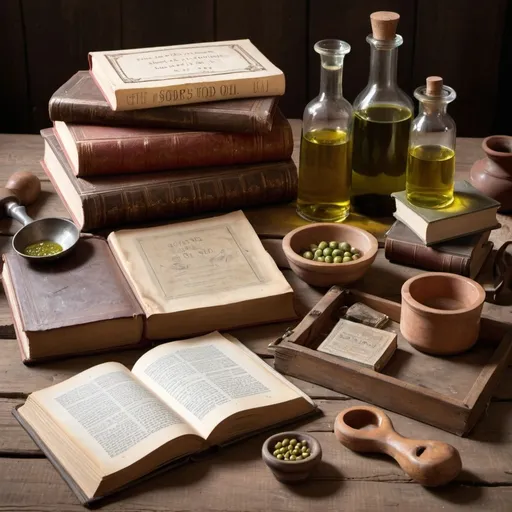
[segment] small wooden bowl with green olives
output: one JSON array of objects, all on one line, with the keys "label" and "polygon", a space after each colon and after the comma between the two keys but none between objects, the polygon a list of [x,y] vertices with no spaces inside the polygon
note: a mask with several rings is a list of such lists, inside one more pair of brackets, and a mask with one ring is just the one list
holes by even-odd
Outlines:
[{"label": "small wooden bowl with green olives", "polygon": [[335,285],[346,285],[356,281],[364,275],[375,259],[378,251],[378,241],[373,235],[362,229],[350,225],[334,223],[315,223],[294,229],[284,237],[282,244],[283,251],[293,272],[304,281],[312,286],[327,287]]},{"label": "small wooden bowl with green olives", "polygon": [[296,431],[289,431],[273,435],[266,440],[262,447],[262,457],[264,461],[271,470],[275,477],[280,481],[288,483],[298,482],[307,479],[313,469],[320,463],[322,456],[322,450],[319,442],[313,436]]}]

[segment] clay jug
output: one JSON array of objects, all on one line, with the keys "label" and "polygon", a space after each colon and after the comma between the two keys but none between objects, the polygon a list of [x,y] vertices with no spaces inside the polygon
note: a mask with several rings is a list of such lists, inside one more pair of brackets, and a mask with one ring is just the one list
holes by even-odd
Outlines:
[{"label": "clay jug", "polygon": [[498,135],[486,137],[482,143],[482,147],[487,157],[475,162],[472,167],[470,173],[470,181],[473,186],[486,195],[496,200],[501,203],[500,213],[512,212],[512,136]]}]

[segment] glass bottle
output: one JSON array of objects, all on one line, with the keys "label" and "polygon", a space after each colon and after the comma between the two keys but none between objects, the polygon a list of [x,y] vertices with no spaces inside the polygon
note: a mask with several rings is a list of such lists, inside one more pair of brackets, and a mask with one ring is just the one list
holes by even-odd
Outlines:
[{"label": "glass bottle", "polygon": [[352,204],[355,211],[366,215],[379,217],[391,215],[395,209],[394,199],[389,194],[405,189],[405,180],[409,134],[413,109],[413,101],[398,87],[396,78],[397,72],[398,47],[403,43],[402,37],[395,32],[400,15],[390,12],[376,12],[371,15],[372,33],[366,39],[370,45],[371,51],[369,80],[367,85],[354,101],[354,123],[352,169]]},{"label": "glass bottle", "polygon": [[447,105],[457,97],[453,89],[443,84],[442,77],[427,77],[425,86],[418,87],[413,94],[419,100],[419,113],[412,123],[410,137],[406,181],[406,194],[408,201],[420,207],[433,208],[442,208],[450,205],[454,198],[455,153],[456,141],[456,126],[454,121],[447,112]]},{"label": "glass bottle", "polygon": [[313,47],[321,57],[320,93],[306,107],[304,111],[300,152],[297,212],[303,218],[318,222],[342,222],[350,213],[351,161],[351,140],[353,112],[350,103],[343,97],[342,80],[344,56],[350,52],[350,45],[343,41],[332,39],[318,41]]}]

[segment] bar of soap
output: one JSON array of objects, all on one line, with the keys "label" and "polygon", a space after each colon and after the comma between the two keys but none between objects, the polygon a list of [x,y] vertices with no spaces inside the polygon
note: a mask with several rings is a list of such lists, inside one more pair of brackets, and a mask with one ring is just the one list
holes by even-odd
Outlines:
[{"label": "bar of soap", "polygon": [[380,371],[386,364],[394,353],[397,347],[397,337],[396,333],[386,331],[367,326],[363,324],[352,322],[344,319],[340,319],[331,332],[322,343],[318,346],[317,350],[339,357],[347,361],[353,362],[376,371]]}]

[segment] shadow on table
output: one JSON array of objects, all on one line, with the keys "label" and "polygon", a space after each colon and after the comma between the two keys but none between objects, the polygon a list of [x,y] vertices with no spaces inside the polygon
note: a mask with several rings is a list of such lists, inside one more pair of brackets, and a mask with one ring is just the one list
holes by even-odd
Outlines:
[{"label": "shadow on table", "polygon": [[290,492],[304,497],[313,498],[319,498],[328,496],[336,493],[343,484],[343,475],[338,468],[331,464],[321,460],[319,465],[315,468],[308,479],[304,481],[287,484],[283,483]]},{"label": "shadow on table", "polygon": [[[478,476],[471,472],[466,470],[462,470],[455,483],[436,488],[430,488],[426,487],[425,490],[443,500],[451,503],[463,505],[472,503],[480,500],[484,491],[484,487],[477,484],[480,482],[484,483]],[[460,484],[467,484],[465,483],[471,484],[462,486]]]}]

